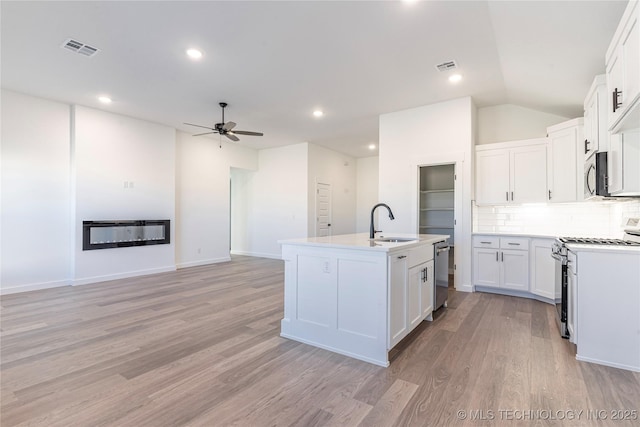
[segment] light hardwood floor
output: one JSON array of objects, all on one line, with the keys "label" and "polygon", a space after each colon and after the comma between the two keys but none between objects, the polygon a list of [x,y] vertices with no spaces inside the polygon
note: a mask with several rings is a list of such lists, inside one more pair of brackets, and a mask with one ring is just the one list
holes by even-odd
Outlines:
[{"label": "light hardwood floor", "polygon": [[[176,272],[76,287],[68,287],[4,296],[1,300],[1,425],[66,426],[354,426],[491,425],[500,422],[510,425],[638,425],[638,421],[615,421],[613,410],[640,410],[640,374],[575,361],[572,345],[559,337],[550,305],[531,300],[481,293],[470,294],[450,292],[449,307],[438,311],[434,322],[424,322],[392,352],[392,365],[386,369],[279,337],[279,322],[283,314],[283,265],[282,261],[236,256],[232,262],[180,270]],[[575,416],[575,420],[557,420],[562,417]]]}]

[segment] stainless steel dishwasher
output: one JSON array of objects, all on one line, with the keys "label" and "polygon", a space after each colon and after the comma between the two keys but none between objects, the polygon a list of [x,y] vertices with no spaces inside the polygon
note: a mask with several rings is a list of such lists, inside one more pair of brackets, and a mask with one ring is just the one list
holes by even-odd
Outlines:
[{"label": "stainless steel dishwasher", "polygon": [[434,263],[435,267],[434,276],[435,281],[434,292],[434,311],[443,306],[447,307],[449,273],[449,252],[451,248],[446,240],[434,244]]}]

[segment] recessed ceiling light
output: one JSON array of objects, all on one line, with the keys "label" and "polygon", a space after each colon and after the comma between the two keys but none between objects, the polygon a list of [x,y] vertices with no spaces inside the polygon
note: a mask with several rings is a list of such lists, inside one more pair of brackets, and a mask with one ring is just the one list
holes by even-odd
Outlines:
[{"label": "recessed ceiling light", "polygon": [[456,83],[460,81],[461,81],[462,77],[460,74],[454,74],[449,77],[449,81],[452,83]]},{"label": "recessed ceiling light", "polygon": [[324,115],[323,111],[319,110],[315,110],[313,113],[313,116],[318,118],[323,116]]},{"label": "recessed ceiling light", "polygon": [[201,51],[196,49],[190,48],[192,49],[188,49],[186,52],[189,57],[193,59],[200,59],[203,55]]},{"label": "recessed ceiling light", "polygon": [[371,144],[367,147],[371,150],[375,150],[376,146],[375,144]]},{"label": "recessed ceiling light", "polygon": [[106,96],[102,95],[104,96],[99,96],[98,99],[101,102],[105,104],[110,104],[112,101],[110,97]]}]

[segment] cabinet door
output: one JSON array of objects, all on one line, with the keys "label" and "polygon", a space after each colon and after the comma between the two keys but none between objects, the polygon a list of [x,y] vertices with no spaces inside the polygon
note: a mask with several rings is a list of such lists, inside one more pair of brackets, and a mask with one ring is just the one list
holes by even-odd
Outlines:
[{"label": "cabinet door", "polygon": [[529,268],[528,251],[514,250],[501,250],[500,258],[501,264],[501,273],[502,279],[501,284],[504,288],[523,291],[529,291]]},{"label": "cabinet door", "polygon": [[567,310],[567,328],[569,332],[570,337],[570,341],[577,345],[577,330],[576,326],[577,322],[577,286],[576,282],[577,276],[568,271],[567,278],[568,293]]},{"label": "cabinet door", "polygon": [[578,169],[577,161],[578,129],[575,127],[559,131],[549,135],[550,140],[549,159],[549,190],[548,197],[551,202],[575,202],[578,198],[578,187],[577,183]]},{"label": "cabinet door", "polygon": [[518,203],[537,202],[545,202],[548,200],[547,185],[547,162],[546,145],[532,145],[523,147],[514,148],[510,150],[510,166],[511,170],[510,201]]},{"label": "cabinet door", "polygon": [[621,47],[624,64],[623,69],[624,82],[623,103],[624,108],[628,108],[633,99],[637,96],[640,91],[640,33],[637,15],[637,12],[627,24],[622,40]]},{"label": "cabinet door", "polygon": [[499,251],[495,249],[474,248],[473,253],[473,269],[474,285],[493,287],[499,287],[500,283],[500,276]]},{"label": "cabinet door", "polygon": [[506,204],[509,200],[509,150],[495,149],[497,150],[478,151],[476,154],[476,204]]},{"label": "cabinet door", "polygon": [[578,152],[583,152],[586,159],[599,150],[599,93],[596,89],[588,100],[585,105],[584,126],[584,141],[577,141]]},{"label": "cabinet door", "polygon": [[553,300],[555,297],[555,261],[551,256],[551,249],[553,240],[533,239],[531,245],[530,253],[531,267],[531,292],[537,295]]},{"label": "cabinet door", "polygon": [[640,196],[640,129],[636,129],[627,131],[623,133],[612,135],[612,141],[616,141],[615,147],[611,153],[612,159],[612,174],[610,177],[610,183],[616,184],[615,191],[610,190],[611,195],[636,196]]},{"label": "cabinet door", "polygon": [[608,190],[612,195],[623,190],[623,169],[622,146],[622,134],[610,134],[609,151],[607,156],[608,182]]},{"label": "cabinet door", "polygon": [[426,263],[422,263],[409,269],[407,310],[409,330],[411,330],[422,320],[421,311],[421,297],[422,285]]},{"label": "cabinet door", "polygon": [[618,95],[618,100],[621,105],[614,111],[613,96],[614,91],[619,91],[620,93],[623,89],[623,70],[621,48],[618,48],[607,65],[607,77],[608,99],[607,103],[608,107],[608,113],[609,121],[608,119],[609,129],[619,119],[624,105],[624,93]]},{"label": "cabinet door", "polygon": [[408,281],[407,272],[408,258],[406,253],[390,255],[389,260],[390,271],[389,276],[389,349],[394,346],[409,332],[407,321],[407,279]]},{"label": "cabinet door", "polygon": [[434,261],[428,261],[424,266],[425,275],[423,278],[421,290],[421,310],[422,312],[421,319],[423,319],[433,312],[434,298],[434,285],[435,281],[434,272]]}]

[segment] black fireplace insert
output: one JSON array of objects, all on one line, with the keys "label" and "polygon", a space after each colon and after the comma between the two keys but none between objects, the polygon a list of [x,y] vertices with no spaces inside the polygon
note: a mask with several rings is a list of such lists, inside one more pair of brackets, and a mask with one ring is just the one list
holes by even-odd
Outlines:
[{"label": "black fireplace insert", "polygon": [[103,221],[83,221],[83,250],[89,250],[149,245],[170,244],[170,220],[105,220]]}]

